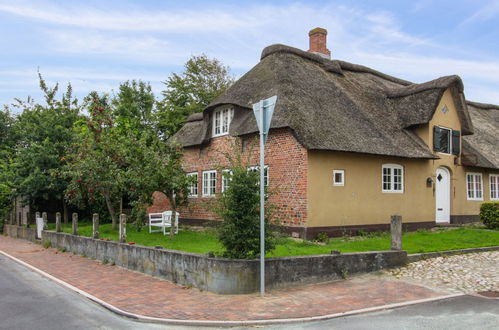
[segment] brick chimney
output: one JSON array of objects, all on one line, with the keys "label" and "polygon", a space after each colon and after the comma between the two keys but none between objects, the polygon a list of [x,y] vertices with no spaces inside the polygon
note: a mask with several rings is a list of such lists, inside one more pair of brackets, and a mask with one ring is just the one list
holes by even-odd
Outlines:
[{"label": "brick chimney", "polygon": [[313,29],[309,31],[309,52],[316,54],[329,59],[331,58],[331,52],[327,48],[327,30],[323,28],[318,27]]}]

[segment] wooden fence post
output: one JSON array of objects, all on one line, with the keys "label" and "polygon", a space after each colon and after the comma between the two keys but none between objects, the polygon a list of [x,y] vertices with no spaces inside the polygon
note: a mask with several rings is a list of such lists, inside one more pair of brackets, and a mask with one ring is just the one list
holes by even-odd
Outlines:
[{"label": "wooden fence post", "polygon": [[95,214],[94,212],[92,220],[93,222],[93,232],[92,237],[96,239],[100,238],[99,237],[99,216],[96,212]]},{"label": "wooden fence post", "polygon": [[42,216],[44,224],[44,230],[47,229],[48,229],[48,225],[47,212],[42,212]]},{"label": "wooden fence post", "polygon": [[77,213],[73,213],[72,216],[72,235],[78,235],[78,215]]},{"label": "wooden fence post", "polygon": [[391,227],[390,225],[391,233],[391,249],[394,250],[402,250],[402,217],[399,215],[392,215],[391,218]]},{"label": "wooden fence post", "polygon": [[58,212],[56,214],[56,221],[55,228],[56,232],[60,232],[62,231],[61,228],[61,214],[62,213]]},{"label": "wooden fence post", "polygon": [[126,241],[126,223],[127,217],[125,214],[121,214],[120,216],[119,231],[119,240],[121,243],[125,243]]}]

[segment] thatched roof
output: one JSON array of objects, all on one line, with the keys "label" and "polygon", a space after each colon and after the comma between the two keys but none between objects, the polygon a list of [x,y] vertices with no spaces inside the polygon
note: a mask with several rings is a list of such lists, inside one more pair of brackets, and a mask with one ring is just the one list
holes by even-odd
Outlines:
[{"label": "thatched roof", "polygon": [[463,146],[462,161],[463,165],[499,169],[499,106],[495,105],[472,102],[467,102],[470,115],[474,125],[474,134],[469,136],[463,137]]},{"label": "thatched roof", "polygon": [[175,140],[187,147],[209,142],[211,127],[209,117],[214,108],[226,104],[235,105],[235,116],[230,128],[230,134],[234,136],[253,133],[258,131],[252,111],[252,104],[274,95],[278,97],[271,128],[291,127],[299,142],[308,149],[342,151],[416,158],[437,158],[423,141],[409,128],[413,126],[426,123],[430,120],[443,93],[447,88],[451,89],[461,120],[464,135],[473,133],[472,127],[464,99],[462,80],[457,76],[444,77],[422,84],[416,84],[384,74],[366,67],[336,60],[330,60],[314,54],[283,45],[274,45],[263,49],[261,61],[204,110],[202,118],[200,114],[192,115],[186,125],[174,136]]}]

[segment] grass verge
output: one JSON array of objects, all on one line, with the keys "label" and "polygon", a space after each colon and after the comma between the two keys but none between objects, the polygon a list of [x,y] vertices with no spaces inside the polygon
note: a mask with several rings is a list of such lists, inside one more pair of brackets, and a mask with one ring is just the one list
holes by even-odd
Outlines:
[{"label": "grass verge", "polygon": [[[499,246],[499,231],[474,228],[461,228],[440,228],[436,230],[420,230],[416,232],[404,233],[403,238],[403,247],[409,254],[491,246]],[[388,233],[375,233],[356,237],[331,238],[327,244],[320,244],[315,242],[296,240],[286,237],[279,237],[274,251],[267,253],[267,257],[278,257],[323,254],[328,254],[333,250],[338,250],[343,253],[354,252],[390,250],[390,237]],[[146,246],[161,246],[168,249],[197,253],[213,253],[220,256],[223,249],[216,236],[214,229],[208,229],[201,231],[194,231],[187,227],[180,230],[178,234],[172,239],[169,235],[165,236],[161,233],[149,233],[146,226],[142,231],[138,231],[133,228],[127,228],[127,241]],[[118,230],[112,230],[110,224],[102,224],[100,228],[100,237],[104,239],[118,240]],[[83,236],[91,236],[92,226],[87,223],[80,223],[78,232]],[[71,224],[63,225],[63,232],[71,233]],[[54,225],[50,223],[49,228],[54,230]]]}]

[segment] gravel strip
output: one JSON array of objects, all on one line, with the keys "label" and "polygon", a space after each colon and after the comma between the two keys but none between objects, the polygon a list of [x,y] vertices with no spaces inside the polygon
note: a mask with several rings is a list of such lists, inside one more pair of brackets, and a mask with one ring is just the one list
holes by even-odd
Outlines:
[{"label": "gravel strip", "polygon": [[491,252],[485,252],[451,256],[446,256],[429,259],[411,263],[406,266],[385,271],[389,275],[394,276],[397,278],[411,281],[434,287],[450,289],[455,292],[474,293],[482,291],[499,291],[499,251],[493,251]]}]

